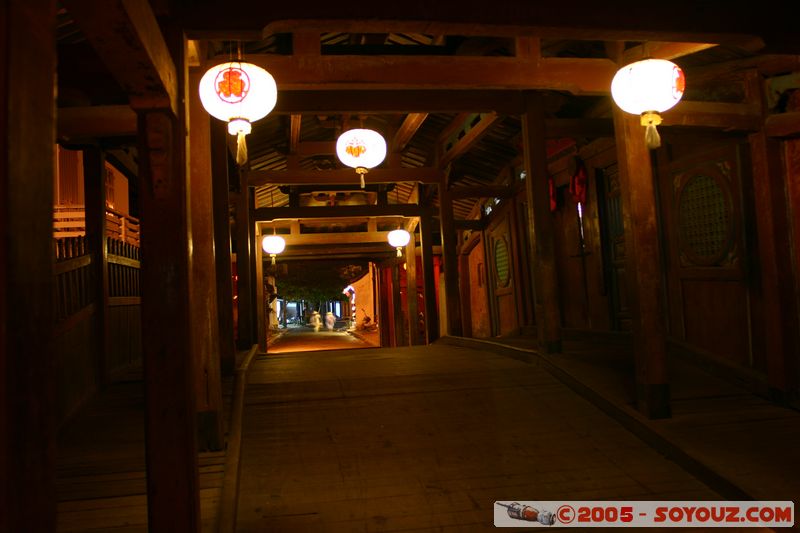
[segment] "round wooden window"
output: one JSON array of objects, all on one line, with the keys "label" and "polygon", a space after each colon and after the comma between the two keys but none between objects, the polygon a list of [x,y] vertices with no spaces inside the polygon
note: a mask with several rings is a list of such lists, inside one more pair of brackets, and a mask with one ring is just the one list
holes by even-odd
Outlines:
[{"label": "round wooden window", "polygon": [[680,192],[678,205],[679,225],[682,252],[692,262],[699,265],[712,265],[723,259],[730,249],[732,241],[733,221],[731,196],[726,183],[718,181],[712,177],[703,175],[695,175],[686,181]]},{"label": "round wooden window", "polygon": [[508,247],[505,239],[499,239],[495,241],[494,250],[494,256],[495,268],[497,279],[497,283],[498,287],[508,287],[510,280],[510,264]]}]

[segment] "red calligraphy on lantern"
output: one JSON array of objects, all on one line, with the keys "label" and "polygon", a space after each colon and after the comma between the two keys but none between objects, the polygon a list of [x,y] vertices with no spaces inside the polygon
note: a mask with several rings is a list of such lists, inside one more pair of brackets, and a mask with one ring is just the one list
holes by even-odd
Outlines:
[{"label": "red calligraphy on lantern", "polygon": [[228,68],[220,72],[215,80],[216,92],[220,99],[229,103],[237,103],[242,101],[246,97],[250,87],[249,77],[242,69],[236,68]]}]

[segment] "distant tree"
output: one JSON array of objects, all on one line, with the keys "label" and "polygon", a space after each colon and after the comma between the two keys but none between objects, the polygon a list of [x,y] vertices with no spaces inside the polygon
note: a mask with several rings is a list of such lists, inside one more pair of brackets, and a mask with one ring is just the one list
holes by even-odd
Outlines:
[{"label": "distant tree", "polygon": [[289,300],[306,300],[314,303],[336,300],[344,300],[348,298],[341,292],[348,284],[362,276],[368,269],[366,262],[325,261],[304,261],[289,263],[287,275],[277,277],[276,283],[280,297]]}]

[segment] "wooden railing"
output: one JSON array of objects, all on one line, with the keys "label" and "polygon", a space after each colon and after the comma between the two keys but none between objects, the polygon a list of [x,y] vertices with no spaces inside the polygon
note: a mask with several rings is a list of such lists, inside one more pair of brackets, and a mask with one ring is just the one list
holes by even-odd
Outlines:
[{"label": "wooden railing", "polygon": [[[59,205],[54,207],[54,235],[56,239],[76,237],[85,235],[85,210],[83,205]],[[140,226],[138,219],[111,209],[106,209],[106,236],[137,246],[139,246]]]}]

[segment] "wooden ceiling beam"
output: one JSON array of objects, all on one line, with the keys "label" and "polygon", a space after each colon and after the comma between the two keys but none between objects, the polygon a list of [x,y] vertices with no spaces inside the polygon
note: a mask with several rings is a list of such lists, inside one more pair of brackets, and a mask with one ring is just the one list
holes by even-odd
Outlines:
[{"label": "wooden ceiling beam", "polygon": [[336,153],[336,141],[305,141],[298,144],[295,150],[296,155],[303,157],[309,157],[319,155],[328,155]]},{"label": "wooden ceiling beam", "polygon": [[284,219],[331,218],[354,218],[361,217],[394,216],[410,217],[419,216],[436,216],[436,209],[410,204],[391,204],[384,206],[368,205],[352,206],[290,207],[258,208],[254,210],[253,220],[262,222]]},{"label": "wooden ceiling beam", "polygon": [[764,125],[764,129],[767,136],[774,137],[783,137],[787,138],[800,136],[800,112],[787,112],[779,114],[773,114],[767,117]]},{"label": "wooden ceiling beam", "polygon": [[451,198],[454,200],[474,198],[508,198],[513,196],[515,192],[513,188],[501,185],[487,185],[479,187],[453,187],[448,192]]},{"label": "wooden ceiling beam", "polygon": [[658,42],[649,41],[639,45],[625,50],[622,56],[622,63],[626,64],[648,58],[672,60],[718,46],[717,44],[709,43]]},{"label": "wooden ceiling beam", "polygon": [[398,152],[402,151],[427,118],[428,113],[409,113],[405,118],[392,140],[390,148],[390,152]]},{"label": "wooden ceiling beam", "polygon": [[154,13],[147,1],[125,0],[63,0],[63,3],[114,78],[129,96],[131,108],[166,108],[177,114],[177,75],[176,68],[165,42]]},{"label": "wooden ceiling beam", "polygon": [[287,246],[314,245],[324,245],[329,246],[334,245],[368,243],[388,243],[388,235],[389,231],[366,231],[362,232],[335,232],[311,233],[292,235],[283,235]]},{"label": "wooden ceiling beam", "polygon": [[250,54],[247,60],[266,69],[274,76],[280,90],[305,90],[309,89],[346,90],[369,89],[393,90],[434,89],[502,89],[563,91],[578,95],[609,94],[611,80],[617,69],[616,65],[608,59],[564,58],[545,58],[537,60],[511,57],[443,56],[354,56],[341,55],[303,56],[302,60],[290,55]]},{"label": "wooden ceiling beam", "polygon": [[137,115],[129,105],[118,105],[116,106],[94,106],[59,108],[57,114],[57,133],[58,139],[64,142],[75,142],[81,140],[109,137],[128,136],[135,136],[137,132]]},{"label": "wooden ceiling beam", "polygon": [[452,113],[467,110],[473,112],[486,112],[495,111],[501,114],[521,114],[523,110],[523,92],[518,90],[457,90],[437,89],[415,90],[374,90],[366,89],[341,91],[319,90],[294,90],[284,89],[279,83],[279,97],[273,114],[309,113],[314,114],[363,113],[369,114],[390,113],[402,114],[418,112],[439,113]]},{"label": "wooden ceiling beam", "polygon": [[[359,183],[359,178],[354,169],[337,169],[333,170],[285,170],[262,170],[246,171],[248,186],[260,186],[269,184],[292,185],[315,184],[326,185]],[[378,183],[394,183],[403,181],[439,184],[444,178],[444,172],[439,169],[430,167],[399,167],[397,168],[373,168],[365,176],[366,182],[371,184]]]},{"label": "wooden ceiling beam", "polygon": [[465,153],[486,134],[491,126],[498,118],[497,113],[491,113],[482,117],[479,122],[468,130],[465,135],[458,140],[449,150],[442,155],[439,161],[440,168],[444,168],[451,162]]},{"label": "wooden ceiling beam", "polygon": [[299,143],[302,116],[299,114],[290,114],[290,134],[289,153],[294,154],[297,152]]},{"label": "wooden ceiling beam", "polygon": [[763,119],[759,107],[752,104],[738,104],[711,102],[681,101],[674,108],[662,113],[662,126],[682,126],[705,127],[723,129],[729,131],[757,131],[763,126]]}]

